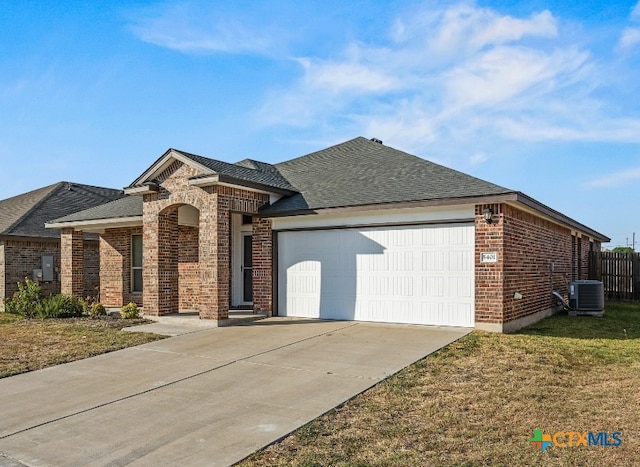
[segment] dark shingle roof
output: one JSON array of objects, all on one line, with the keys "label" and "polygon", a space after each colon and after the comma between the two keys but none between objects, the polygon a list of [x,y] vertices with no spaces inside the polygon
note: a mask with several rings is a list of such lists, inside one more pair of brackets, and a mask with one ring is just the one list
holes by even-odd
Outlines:
[{"label": "dark shingle roof", "polygon": [[60,235],[58,230],[46,229],[44,224],[51,219],[79,211],[90,206],[95,206],[124,196],[122,191],[113,189],[66,182],[58,182],[58,183],[0,201],[0,235],[56,238]]},{"label": "dark shingle roof", "polygon": [[121,218],[142,216],[143,212],[143,196],[124,196],[122,198],[68,215],[51,221],[55,223],[64,222],[89,221],[105,219]]},{"label": "dark shingle roof", "polygon": [[[424,201],[505,194],[513,191],[431,162],[362,137],[354,139],[308,155],[274,165],[250,159],[246,159],[235,164],[215,160],[181,151],[173,150],[214,172],[234,180],[280,189],[293,194],[282,198],[262,211],[266,215],[284,215],[293,212],[335,207],[343,207],[412,201]],[[59,218],[53,222],[74,222],[138,216],[142,216],[142,196],[128,196],[116,201]]]},{"label": "dark shingle roof", "polygon": [[292,211],[410,201],[432,200],[513,193],[513,191],[431,162],[362,137],[354,139],[317,152],[275,165],[278,170],[300,193],[280,200],[264,210],[265,214],[281,214]]},{"label": "dark shingle roof", "polygon": [[248,159],[235,164],[220,161],[188,153],[174,149],[174,150],[197,163],[204,166],[218,174],[225,175],[236,179],[266,185],[264,186],[278,188],[291,191],[296,191],[294,187],[285,179],[273,165]]}]

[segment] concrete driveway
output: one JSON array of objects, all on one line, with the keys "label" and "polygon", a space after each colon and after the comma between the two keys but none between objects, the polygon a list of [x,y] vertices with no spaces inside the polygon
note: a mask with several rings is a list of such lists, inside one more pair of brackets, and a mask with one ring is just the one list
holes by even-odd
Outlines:
[{"label": "concrete driveway", "polygon": [[202,330],[84,360],[0,380],[0,465],[58,466],[65,465],[149,465],[228,465],[240,460],[370,387],[395,372],[468,333],[469,329],[280,318],[271,318],[245,325]]}]

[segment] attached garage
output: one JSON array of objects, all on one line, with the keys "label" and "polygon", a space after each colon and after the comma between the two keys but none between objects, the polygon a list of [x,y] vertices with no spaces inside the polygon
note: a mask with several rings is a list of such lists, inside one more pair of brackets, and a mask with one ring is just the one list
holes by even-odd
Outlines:
[{"label": "attached garage", "polygon": [[278,315],[314,318],[474,327],[474,248],[475,228],[473,223],[451,223],[447,224],[395,226],[292,231],[279,232],[277,236]]}]

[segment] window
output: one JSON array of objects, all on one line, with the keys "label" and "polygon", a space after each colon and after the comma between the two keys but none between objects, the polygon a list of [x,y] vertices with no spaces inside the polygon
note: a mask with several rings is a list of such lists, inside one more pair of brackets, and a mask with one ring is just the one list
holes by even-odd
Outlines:
[{"label": "window", "polygon": [[132,235],[131,239],[132,249],[131,272],[131,292],[142,292],[143,287],[142,262],[143,257],[142,242],[142,235]]}]

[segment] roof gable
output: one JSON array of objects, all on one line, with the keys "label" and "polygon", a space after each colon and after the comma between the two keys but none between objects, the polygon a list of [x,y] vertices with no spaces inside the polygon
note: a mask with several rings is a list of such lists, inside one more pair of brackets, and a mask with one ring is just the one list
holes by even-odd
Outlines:
[{"label": "roof gable", "polygon": [[199,173],[199,175],[210,174],[214,172],[204,165],[201,164],[196,160],[188,156],[188,153],[184,153],[180,151],[170,148],[159,158],[144,172],[130,184],[128,188],[140,186],[147,182],[155,181],[160,175],[176,161],[184,163],[196,169]]},{"label": "roof gable", "polygon": [[295,190],[287,180],[270,164],[254,161],[248,159],[237,164],[216,160],[174,149],[170,149],[162,156],[127,188],[127,193],[134,194],[147,184],[156,184],[161,183],[157,178],[175,162],[179,161],[196,169],[198,173],[190,179],[195,184],[205,184],[204,180],[209,180],[213,183],[223,183],[285,194],[292,194]]},{"label": "roof gable", "polygon": [[60,182],[55,184],[20,195],[0,201],[0,235],[55,238],[59,236],[59,232],[45,229],[45,223],[50,219],[63,216],[122,197],[123,191],[67,182]]}]

